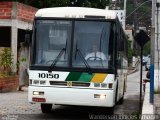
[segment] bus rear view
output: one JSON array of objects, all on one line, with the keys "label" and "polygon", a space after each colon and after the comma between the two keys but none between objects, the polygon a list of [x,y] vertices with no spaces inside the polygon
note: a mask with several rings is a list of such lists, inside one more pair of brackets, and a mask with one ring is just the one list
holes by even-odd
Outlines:
[{"label": "bus rear view", "polygon": [[42,112],[45,113],[50,112],[53,104],[67,105],[90,106],[108,107],[113,108],[116,102],[120,100],[123,101],[123,97],[125,88],[126,70],[118,69],[117,59],[120,59],[123,64],[127,67],[127,61],[123,56],[122,51],[118,53],[117,42],[118,37],[116,35],[117,31],[116,27],[119,25],[118,20],[114,12],[99,9],[89,8],[77,8],[63,7],[61,8],[53,8],[41,9],[36,13],[35,18],[33,30],[32,42],[31,47],[31,62],[29,70],[29,76],[30,82],[28,96],[29,102],[34,103],[40,103]]}]

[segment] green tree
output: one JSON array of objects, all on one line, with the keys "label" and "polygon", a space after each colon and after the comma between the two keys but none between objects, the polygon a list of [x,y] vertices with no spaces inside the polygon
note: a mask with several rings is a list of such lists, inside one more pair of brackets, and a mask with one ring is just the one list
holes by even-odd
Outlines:
[{"label": "green tree", "polygon": [[143,49],[143,55],[147,56],[148,55],[150,54],[151,45],[151,41],[150,41],[146,43]]},{"label": "green tree", "polygon": [[131,41],[128,40],[128,59],[132,59],[133,51],[131,48]]},{"label": "green tree", "polygon": [[1,56],[0,59],[0,65],[3,69],[4,71],[3,72],[8,75],[10,75],[11,71],[11,69],[13,66],[13,61],[12,63],[13,57],[11,53],[11,49],[9,48],[4,48],[2,51],[1,55],[0,56]]},{"label": "green tree", "polygon": [[[127,0],[127,3],[126,10],[127,8],[126,12],[126,16],[128,16],[127,19],[126,20],[126,24],[130,24],[131,25],[135,22],[139,25],[143,24],[143,27],[148,27],[151,23],[151,18],[150,20],[151,16],[151,2],[147,2],[137,9],[133,14],[129,16],[128,15],[134,11],[136,7],[137,7],[143,3],[144,2],[146,1],[144,0],[137,0],[136,4],[133,3],[136,3],[132,0]],[[137,17],[134,16],[135,13]]]},{"label": "green tree", "polygon": [[37,8],[41,8],[54,7],[59,7],[70,6],[85,7],[99,8],[103,9],[107,6],[109,5],[110,0],[2,0],[5,1],[15,1],[30,5]]}]

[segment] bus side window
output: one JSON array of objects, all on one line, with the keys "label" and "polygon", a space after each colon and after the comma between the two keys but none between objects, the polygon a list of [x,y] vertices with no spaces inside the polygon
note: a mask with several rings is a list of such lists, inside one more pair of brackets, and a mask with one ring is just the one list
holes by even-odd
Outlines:
[{"label": "bus side window", "polygon": [[122,67],[122,63],[123,59],[122,61],[122,55],[124,50],[124,46],[123,33],[122,29],[119,27],[117,28],[119,28],[117,32],[118,32],[117,41],[117,53],[116,64],[117,68],[121,69]]},{"label": "bus side window", "polygon": [[124,34],[123,36],[122,32],[123,34],[122,29],[119,30],[119,36],[120,34],[118,41],[118,45],[117,48],[118,46],[118,51],[124,51]]},{"label": "bus side window", "polygon": [[122,62],[121,57],[121,55],[118,51],[117,55],[118,53],[116,63],[118,68],[121,68],[121,60]]}]

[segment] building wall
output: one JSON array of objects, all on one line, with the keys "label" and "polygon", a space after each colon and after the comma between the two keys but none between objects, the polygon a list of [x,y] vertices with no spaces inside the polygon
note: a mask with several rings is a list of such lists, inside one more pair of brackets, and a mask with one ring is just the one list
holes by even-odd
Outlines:
[{"label": "building wall", "polygon": [[38,9],[32,7],[24,4],[18,3],[18,10],[17,19],[19,19],[25,21],[32,22],[34,18],[34,16],[36,12]]},{"label": "building wall", "polygon": [[11,19],[11,14],[13,3],[11,2],[0,2],[0,19]]},{"label": "building wall", "polygon": [[32,22],[34,18],[34,16],[36,12],[38,9],[24,4],[16,2],[0,2],[0,19],[16,19],[21,20],[27,22]]},{"label": "building wall", "polygon": [[[13,64],[16,65],[17,63],[17,58],[18,50],[16,46],[18,46],[18,29],[25,30],[32,29],[32,24],[34,17],[35,14],[38,9],[21,3],[15,2],[0,2],[0,25],[1,29],[5,29],[1,27],[8,27],[12,28],[10,30],[11,32],[6,34],[10,34],[11,38],[9,39],[11,39],[10,43],[11,49],[13,56]],[[15,72],[17,71],[15,66],[14,68],[13,66],[13,70],[11,71]],[[5,42],[4,41],[3,42],[1,38],[0,41],[1,44]],[[20,41],[24,41],[22,37]],[[2,38],[5,40],[6,38],[7,37]],[[2,47],[4,47],[3,45]]]}]

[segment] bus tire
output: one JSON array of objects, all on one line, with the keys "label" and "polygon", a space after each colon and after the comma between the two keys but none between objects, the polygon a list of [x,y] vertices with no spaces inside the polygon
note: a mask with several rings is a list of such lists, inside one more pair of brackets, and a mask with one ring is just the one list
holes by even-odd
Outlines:
[{"label": "bus tire", "polygon": [[125,88],[125,83],[124,81],[123,93],[123,95],[118,102],[119,105],[123,104],[124,100],[124,96]]},{"label": "bus tire", "polygon": [[42,113],[51,113],[52,108],[52,104],[41,104],[41,109]]},{"label": "bus tire", "polygon": [[121,99],[120,97],[120,100],[118,102],[119,105],[123,104],[124,100],[124,96],[123,95]]},{"label": "bus tire", "polygon": [[112,106],[114,107],[108,107],[108,114],[113,115],[114,113],[114,108],[116,107]]},{"label": "bus tire", "polygon": [[116,87],[115,100],[115,104],[117,104],[118,91],[118,80],[117,83]]}]

